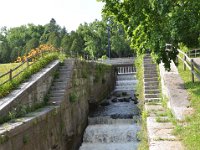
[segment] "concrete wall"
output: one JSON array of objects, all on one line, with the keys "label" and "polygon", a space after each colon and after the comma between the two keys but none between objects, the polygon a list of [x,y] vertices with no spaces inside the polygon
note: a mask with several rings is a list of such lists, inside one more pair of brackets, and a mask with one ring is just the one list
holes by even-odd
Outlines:
[{"label": "concrete wall", "polygon": [[171,70],[169,72],[165,70],[164,65],[163,63],[159,64],[160,74],[161,79],[162,91],[163,95],[167,97],[168,99],[168,106],[172,111],[173,114],[177,120],[184,120],[186,116],[191,114],[193,111],[191,107],[190,108],[189,96],[187,91],[184,86],[184,82],[181,78],[175,65],[172,61],[170,65]]},{"label": "concrete wall", "polygon": [[[91,62],[86,62],[71,60],[67,60],[62,68],[62,69],[66,67],[68,71],[68,78],[62,83],[66,83],[65,93],[62,98],[59,99],[59,102],[54,105],[47,106],[32,113],[23,118],[18,119],[6,124],[0,126],[0,150],[48,150],[52,149],[59,150],[77,150],[81,142],[82,136],[85,129],[87,125],[87,119],[89,111],[89,104],[95,105],[101,101],[103,97],[107,96],[111,92],[114,87],[115,79],[114,68]],[[76,94],[74,99],[70,101],[70,95]],[[62,73],[59,78],[54,80],[61,79]],[[58,82],[53,82],[54,86]]]},{"label": "concrete wall", "polygon": [[19,86],[16,90],[12,91],[9,95],[1,99],[0,100],[0,116],[1,118],[6,116],[10,113],[9,112],[15,113],[14,111],[18,110],[21,106],[26,106],[33,107],[38,104],[42,103],[44,98],[46,95],[52,83],[54,76],[55,73],[58,68],[59,64],[59,61],[53,61],[53,62],[49,64],[46,68],[43,69],[39,72],[35,74],[26,82],[25,82]]}]

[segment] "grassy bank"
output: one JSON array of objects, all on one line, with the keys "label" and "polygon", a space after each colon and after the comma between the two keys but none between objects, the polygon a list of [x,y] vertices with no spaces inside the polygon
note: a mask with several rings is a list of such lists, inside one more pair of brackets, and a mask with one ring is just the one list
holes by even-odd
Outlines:
[{"label": "grassy bank", "polygon": [[30,78],[31,75],[39,71],[52,61],[56,59],[58,59],[58,53],[53,53],[46,55],[47,56],[41,58],[35,63],[28,68],[18,76],[12,80],[8,82],[7,83],[2,85],[0,88],[0,98],[4,97],[5,96],[11,92],[11,91],[15,89],[23,82],[27,79]]},{"label": "grassy bank", "polygon": [[142,55],[138,57],[137,57],[135,61],[136,68],[137,72],[137,78],[138,82],[137,87],[137,94],[139,94],[139,106],[142,113],[141,128],[141,130],[138,135],[139,139],[141,140],[139,145],[138,150],[147,150],[149,149],[147,136],[146,121],[147,114],[144,110],[144,96],[143,79],[143,55]]},{"label": "grassy bank", "polygon": [[200,82],[196,79],[195,83],[192,83],[191,80],[191,74],[189,70],[184,71],[183,68],[183,63],[179,61],[179,64],[178,69],[181,76],[184,81],[185,88],[186,88],[189,94],[190,99],[192,108],[194,108],[195,112],[186,119],[187,126],[183,127],[177,126],[176,132],[180,137],[188,150],[200,150]]}]

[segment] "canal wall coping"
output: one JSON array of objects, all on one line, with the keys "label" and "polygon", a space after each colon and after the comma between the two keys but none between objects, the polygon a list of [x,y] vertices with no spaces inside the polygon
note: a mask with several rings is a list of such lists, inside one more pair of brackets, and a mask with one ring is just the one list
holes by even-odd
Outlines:
[{"label": "canal wall coping", "polygon": [[176,118],[176,119],[180,120],[184,120],[186,116],[192,113],[192,109],[190,106],[189,98],[188,93],[184,86],[184,83],[179,74],[177,68],[173,62],[172,61],[170,65],[171,69],[170,71],[166,71],[164,67],[164,64],[162,63],[159,64],[160,74],[161,79],[162,91],[163,95],[167,97],[168,99],[168,106],[172,111],[172,112]]}]

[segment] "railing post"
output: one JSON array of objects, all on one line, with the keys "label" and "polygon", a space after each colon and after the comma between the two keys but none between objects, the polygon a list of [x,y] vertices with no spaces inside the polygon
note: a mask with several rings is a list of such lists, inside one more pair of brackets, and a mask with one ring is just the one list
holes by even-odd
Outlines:
[{"label": "railing post", "polygon": [[194,66],[193,59],[191,59],[191,71],[192,81],[194,84]]},{"label": "railing post", "polygon": [[10,69],[9,76],[10,82],[12,79],[12,69]]},{"label": "railing post", "polygon": [[29,66],[29,62],[27,57],[26,61],[27,65],[27,69]]},{"label": "railing post", "polygon": [[186,63],[185,65],[186,61],[186,56],[184,54],[184,63],[183,61],[184,68],[183,68],[185,72],[186,68]]},{"label": "railing post", "polygon": [[195,59],[197,56],[197,50],[196,49],[194,50],[195,54]]}]

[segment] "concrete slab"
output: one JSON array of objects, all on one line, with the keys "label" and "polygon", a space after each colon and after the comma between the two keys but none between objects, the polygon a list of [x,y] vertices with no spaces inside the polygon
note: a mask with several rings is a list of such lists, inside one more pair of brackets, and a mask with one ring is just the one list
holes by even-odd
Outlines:
[{"label": "concrete slab", "polygon": [[184,87],[184,83],[180,76],[176,67],[174,63],[172,61],[171,66],[171,71],[166,71],[162,62],[159,66],[160,70],[161,81],[163,94],[169,99],[169,103],[168,104],[169,108],[171,108],[172,112],[176,118],[176,119],[180,120],[184,120],[187,114],[187,113],[191,114],[192,110],[190,107],[189,97],[187,92],[185,88]]},{"label": "concrete slab", "polygon": [[154,141],[150,143],[149,150],[184,150],[184,148],[181,143],[180,141]]}]

